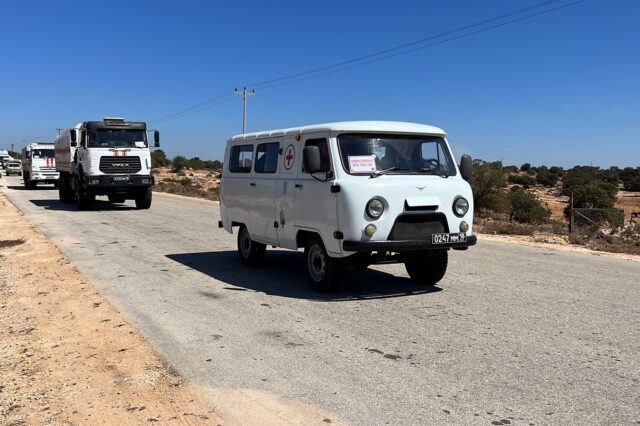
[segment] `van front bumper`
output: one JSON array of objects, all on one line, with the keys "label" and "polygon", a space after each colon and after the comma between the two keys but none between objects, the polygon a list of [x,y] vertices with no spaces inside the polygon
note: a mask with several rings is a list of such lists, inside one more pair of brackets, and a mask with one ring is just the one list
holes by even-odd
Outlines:
[{"label": "van front bumper", "polygon": [[477,235],[468,235],[465,242],[461,242],[438,244],[434,244],[429,240],[401,240],[379,241],[353,241],[347,240],[343,241],[343,250],[353,252],[381,252],[381,251],[396,252],[428,250],[445,249],[449,248],[456,249],[463,249],[477,244]]}]

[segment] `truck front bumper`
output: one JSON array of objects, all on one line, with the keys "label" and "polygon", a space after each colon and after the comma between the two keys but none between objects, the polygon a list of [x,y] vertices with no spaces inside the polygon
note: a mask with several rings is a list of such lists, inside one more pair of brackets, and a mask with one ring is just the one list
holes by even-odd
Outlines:
[{"label": "truck front bumper", "polygon": [[397,252],[445,249],[451,248],[454,249],[464,249],[477,244],[477,235],[468,235],[465,242],[461,242],[438,244],[434,244],[429,240],[399,240],[377,241],[353,241],[347,240],[343,241],[343,250],[351,252],[383,252],[381,251]]},{"label": "truck front bumper", "polygon": [[99,176],[85,176],[85,183],[89,188],[94,187],[124,188],[133,187],[147,187],[154,184],[154,177],[149,175],[101,175]]}]

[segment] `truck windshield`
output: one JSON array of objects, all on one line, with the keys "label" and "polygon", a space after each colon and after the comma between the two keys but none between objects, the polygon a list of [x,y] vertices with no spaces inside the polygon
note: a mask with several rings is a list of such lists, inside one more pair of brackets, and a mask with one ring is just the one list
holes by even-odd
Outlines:
[{"label": "truck windshield", "polygon": [[87,145],[90,148],[146,148],[147,144],[146,131],[142,130],[122,129],[89,129],[87,133],[88,140]]},{"label": "truck windshield", "polygon": [[54,150],[52,149],[35,149],[31,151],[31,157],[34,158],[53,158],[55,157]]},{"label": "truck windshield", "polygon": [[378,174],[383,171],[387,174],[431,174],[445,177],[456,175],[456,169],[450,155],[449,151],[443,138],[435,136],[362,134],[342,134],[338,138],[341,160],[345,171],[351,174]]}]

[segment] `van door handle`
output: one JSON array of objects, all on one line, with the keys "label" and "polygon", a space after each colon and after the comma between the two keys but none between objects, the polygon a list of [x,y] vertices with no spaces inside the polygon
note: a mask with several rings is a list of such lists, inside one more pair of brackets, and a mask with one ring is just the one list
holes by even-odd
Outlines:
[{"label": "van door handle", "polygon": [[256,185],[256,183],[255,182],[251,182],[250,185],[250,186],[255,187]]},{"label": "van door handle", "polygon": [[295,184],[295,188],[300,189],[304,188],[303,187],[303,184]]}]

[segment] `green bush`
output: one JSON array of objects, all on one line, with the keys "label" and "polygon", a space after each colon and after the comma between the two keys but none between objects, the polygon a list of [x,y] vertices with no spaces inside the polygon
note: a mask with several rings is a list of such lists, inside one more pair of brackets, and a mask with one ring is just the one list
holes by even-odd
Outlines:
[{"label": "green bush", "polygon": [[192,180],[190,178],[185,177],[179,181],[182,186],[191,186],[192,184]]},{"label": "green bush", "polygon": [[536,179],[530,176],[511,175],[507,178],[509,182],[514,184],[526,186],[532,186],[536,184]]},{"label": "green bush", "polygon": [[554,187],[557,183],[559,176],[555,174],[548,170],[538,170],[536,176],[536,182],[546,187]]},{"label": "green bush", "polygon": [[505,176],[500,165],[500,168],[495,164],[486,163],[485,162],[474,164],[472,176],[469,181],[473,191],[474,201],[476,209],[488,209],[496,211],[504,211],[506,205],[508,209],[508,200],[506,200],[503,189],[506,185],[505,180]]},{"label": "green bush", "polygon": [[152,168],[169,166],[170,162],[167,158],[166,155],[163,150],[159,149],[156,150],[151,152],[151,158]]},{"label": "green bush", "polygon": [[521,165],[520,170],[521,171],[525,172],[531,169],[531,164],[529,163],[525,163]]},{"label": "green bush", "polygon": [[581,208],[612,208],[616,201],[618,182],[618,173],[615,169],[603,170],[597,167],[587,166],[577,166],[568,170],[563,178],[563,185],[562,194],[567,196],[574,195],[574,207]]},{"label": "green bush", "polygon": [[510,220],[514,220],[521,223],[540,224],[547,222],[551,213],[549,208],[545,205],[534,195],[518,187],[513,187],[508,196],[511,207],[510,216]]}]

